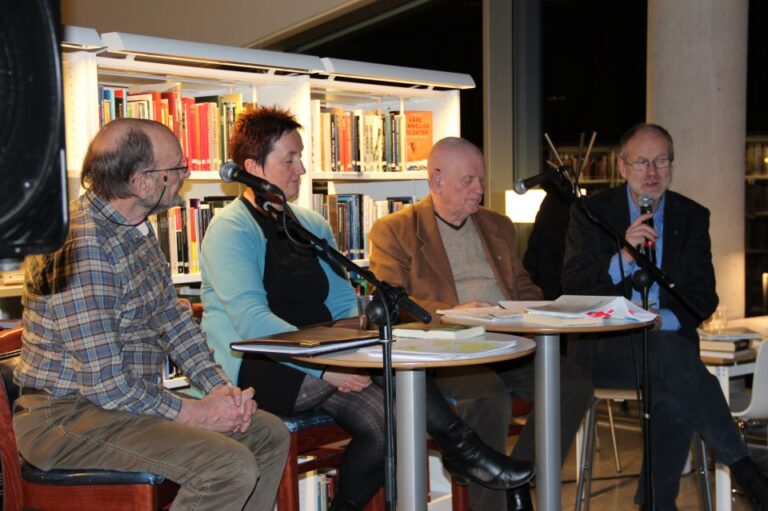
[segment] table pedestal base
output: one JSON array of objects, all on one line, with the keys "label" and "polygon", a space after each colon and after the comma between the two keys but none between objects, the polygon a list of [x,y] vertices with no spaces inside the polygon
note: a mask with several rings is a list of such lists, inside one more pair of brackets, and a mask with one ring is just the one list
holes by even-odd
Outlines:
[{"label": "table pedestal base", "polygon": [[535,405],[534,410],[536,423],[535,432],[536,437],[535,450],[537,468],[536,485],[536,501],[538,510],[555,511],[561,510],[561,499],[560,396],[560,334],[542,334],[535,336],[536,345],[535,360]]},{"label": "table pedestal base", "polygon": [[396,376],[397,458],[397,493],[398,511],[422,511],[427,509],[427,472],[425,382],[425,371],[421,369],[397,369]]}]

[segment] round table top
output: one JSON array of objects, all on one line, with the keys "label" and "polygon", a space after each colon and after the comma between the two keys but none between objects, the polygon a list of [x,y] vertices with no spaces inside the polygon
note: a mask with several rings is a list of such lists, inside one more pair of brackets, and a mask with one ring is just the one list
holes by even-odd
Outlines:
[{"label": "round table top", "polygon": [[[469,356],[465,358],[457,359],[426,360],[422,359],[407,360],[399,358],[393,359],[392,366],[396,369],[409,369],[473,365],[479,365],[519,358],[531,354],[535,349],[535,342],[527,338],[501,333],[486,332],[483,336],[468,339],[456,340],[455,342],[479,340],[499,340],[503,341],[516,340],[515,345],[506,349],[479,356]],[[302,361],[332,366],[363,368],[380,368],[382,364],[382,359],[357,350],[349,350],[310,357],[302,357],[292,356],[291,358]]]},{"label": "round table top", "polygon": [[471,325],[484,325],[487,332],[496,332],[540,335],[570,333],[602,333],[637,329],[652,325],[654,320],[645,321],[606,319],[602,324],[582,325],[547,325],[528,322],[523,318],[506,321],[502,324],[495,324],[481,319],[453,318],[448,315],[442,315],[441,321],[448,324]]}]

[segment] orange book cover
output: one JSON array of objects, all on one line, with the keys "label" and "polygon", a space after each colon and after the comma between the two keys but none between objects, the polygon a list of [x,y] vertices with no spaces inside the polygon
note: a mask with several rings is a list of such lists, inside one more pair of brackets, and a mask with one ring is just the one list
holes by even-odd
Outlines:
[{"label": "orange book cover", "polygon": [[433,134],[432,111],[406,111],[406,158],[407,162],[412,162],[420,160],[426,160],[432,148],[433,142]]}]

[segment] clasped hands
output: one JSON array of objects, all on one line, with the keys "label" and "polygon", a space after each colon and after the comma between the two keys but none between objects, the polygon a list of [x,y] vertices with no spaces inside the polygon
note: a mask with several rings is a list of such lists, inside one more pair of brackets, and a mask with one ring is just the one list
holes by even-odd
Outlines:
[{"label": "clasped hands", "polygon": [[232,385],[223,385],[216,388],[203,398],[199,400],[195,399],[182,399],[182,408],[176,419],[178,422],[191,425],[218,432],[244,432],[248,429],[251,419],[257,408],[257,404],[253,399],[254,389],[250,387],[244,390]]}]

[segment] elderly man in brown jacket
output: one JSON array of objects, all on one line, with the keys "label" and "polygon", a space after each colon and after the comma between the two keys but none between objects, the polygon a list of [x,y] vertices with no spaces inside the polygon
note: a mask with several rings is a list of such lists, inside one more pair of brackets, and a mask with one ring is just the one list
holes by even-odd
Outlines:
[{"label": "elderly man in brown jacket", "polygon": [[[500,300],[541,300],[541,291],[531,280],[517,256],[515,227],[508,218],[481,206],[485,168],[481,151],[472,143],[461,138],[449,137],[436,142],[430,154],[428,164],[430,194],[413,206],[378,220],[370,231],[370,267],[380,280],[405,288],[413,299],[433,314],[439,309],[493,305]],[[529,402],[533,400],[533,357],[487,367],[445,368],[434,374],[442,392],[457,400],[459,415],[489,445],[501,451],[505,449],[511,406],[508,389]],[[562,459],[566,456],[581,419],[592,400],[593,389],[588,377],[564,358],[561,362],[561,433]],[[528,484],[503,493],[472,484],[470,488],[470,503],[474,510],[533,510]],[[534,424],[531,416],[510,456],[520,460],[534,462]]]}]

